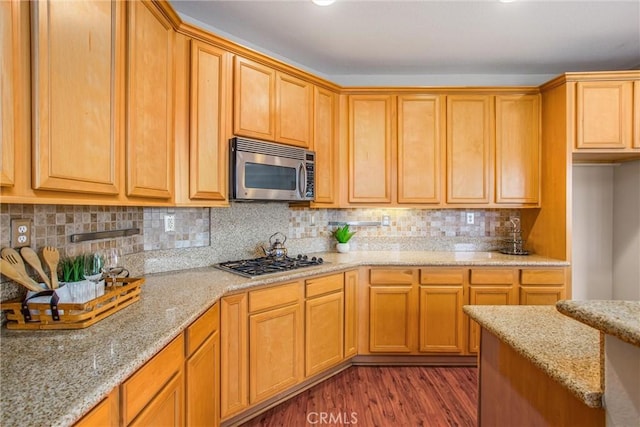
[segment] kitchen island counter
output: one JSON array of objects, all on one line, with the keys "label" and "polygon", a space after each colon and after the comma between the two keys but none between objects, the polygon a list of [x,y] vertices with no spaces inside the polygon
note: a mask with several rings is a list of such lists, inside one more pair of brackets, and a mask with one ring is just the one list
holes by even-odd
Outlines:
[{"label": "kitchen island counter", "polygon": [[6,427],[28,425],[68,426],[74,423],[183,331],[195,320],[224,295],[266,285],[365,266],[439,266],[446,265],[489,266],[567,266],[567,262],[535,256],[512,256],[489,252],[394,252],[315,253],[325,259],[325,264],[294,271],[249,279],[208,267],[146,275],[140,301],[85,329],[77,330],[19,331],[2,328],[0,352],[0,379],[2,386],[0,424]]}]

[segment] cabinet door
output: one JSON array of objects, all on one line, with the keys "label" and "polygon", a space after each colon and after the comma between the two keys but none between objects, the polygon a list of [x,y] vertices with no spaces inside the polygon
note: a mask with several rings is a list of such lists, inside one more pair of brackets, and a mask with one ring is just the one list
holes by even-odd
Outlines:
[{"label": "cabinet door", "polygon": [[[469,304],[474,305],[504,305],[517,304],[517,295],[513,286],[506,285],[500,286],[472,286],[470,288],[470,299]],[[468,344],[470,353],[477,353],[479,349],[480,339],[480,333],[481,327],[474,321],[469,318],[469,340]]]},{"label": "cabinet door", "polygon": [[632,148],[636,149],[640,149],[640,81],[635,81],[634,84],[633,107],[633,118],[634,122],[633,129],[633,135]]},{"label": "cabinet door", "polygon": [[565,286],[566,278],[566,274],[565,269],[523,269],[520,273],[520,305],[553,305],[559,300],[565,298],[566,292]]},{"label": "cabinet door", "polygon": [[191,75],[189,169],[189,194],[192,199],[226,200],[228,191],[227,178],[228,159],[227,154],[228,143],[226,139],[225,116],[227,109],[227,87],[228,81],[226,72],[230,61],[230,53],[202,42],[191,40]]},{"label": "cabinet door", "polygon": [[622,149],[631,147],[633,113],[632,109],[633,81],[593,81],[591,82],[577,82],[576,87],[576,149],[582,149],[597,148]]},{"label": "cabinet door", "polygon": [[221,318],[220,322],[221,344],[221,368],[220,372],[221,384],[220,396],[221,408],[221,418],[223,419],[242,411],[248,404],[248,358],[247,293],[227,296],[221,300]]},{"label": "cabinet door", "polygon": [[36,54],[33,61],[33,159],[33,189],[54,190],[115,195],[119,193],[120,156],[122,143],[124,64],[123,36],[125,30],[123,8],[127,4],[117,1],[70,2],[41,1],[32,3],[33,17],[32,23],[33,44]]},{"label": "cabinet door", "polygon": [[377,286],[370,286],[369,341],[370,352],[402,353],[412,352],[415,346],[414,341],[416,330],[416,313],[417,305],[414,286],[399,285],[389,286]]},{"label": "cabinet door", "polygon": [[398,203],[439,203],[441,190],[442,138],[444,134],[441,124],[441,104],[439,96],[424,95],[398,96],[398,192],[397,199]]},{"label": "cabinet door", "polygon": [[348,201],[354,203],[391,203],[391,169],[394,162],[392,150],[392,138],[393,96],[363,95],[354,95],[349,97],[349,190]]},{"label": "cabinet door", "polygon": [[460,353],[464,351],[463,330],[463,288],[461,284],[454,286],[420,286],[420,292],[419,351],[424,352],[445,353]]},{"label": "cabinet door", "polygon": [[173,100],[174,83],[173,78],[173,54],[174,34],[170,24],[156,7],[146,2],[127,2],[129,7],[127,113],[127,196],[167,199],[172,198],[174,178],[173,171],[174,152],[173,123],[174,119]]},{"label": "cabinet door", "polygon": [[344,295],[345,300],[344,309],[344,320],[345,324],[344,341],[344,357],[348,358],[357,354],[358,333],[358,311],[357,306],[358,274],[356,270],[345,272]]},{"label": "cabinet door", "polygon": [[93,427],[97,426],[106,427],[117,427],[119,422],[119,398],[118,387],[116,387],[106,398],[92,409],[76,423],[75,422],[74,427]]},{"label": "cabinet door", "polygon": [[301,380],[304,355],[304,324],[301,303],[292,305],[251,315],[249,321],[249,347],[250,351],[249,358],[250,381],[249,390],[249,400],[251,404],[261,401],[278,393],[296,384]]},{"label": "cabinet door", "polygon": [[208,426],[215,427],[219,425],[219,389],[220,385],[219,378],[220,367],[219,350],[219,334],[215,331],[187,361],[186,366],[187,381],[186,394],[186,426]]},{"label": "cabinet door", "polygon": [[540,95],[514,95],[510,96],[496,96],[496,203],[512,203],[535,204],[539,203],[540,183]]},{"label": "cabinet door", "polygon": [[276,115],[275,94],[275,70],[244,58],[238,56],[234,57],[234,131],[235,135],[271,140],[275,139],[275,120]]},{"label": "cabinet door", "polygon": [[142,412],[129,426],[134,427],[159,426],[171,426],[180,427],[185,425],[184,414],[184,377],[182,371],[175,375],[152,401],[148,405]]},{"label": "cabinet door", "polygon": [[447,98],[447,203],[488,203],[491,199],[492,141],[493,137],[492,122],[492,100],[490,96],[476,95],[452,95]]},{"label": "cabinet door", "polygon": [[315,193],[315,203],[330,204],[334,203],[338,191],[337,168],[337,150],[335,146],[335,129],[336,95],[332,92],[315,86],[314,133],[312,148],[316,152]]},{"label": "cabinet door", "polygon": [[275,140],[282,143],[304,147],[306,148],[310,146],[312,132],[313,112],[313,85],[307,82],[284,73],[277,72],[276,75],[276,131]]},{"label": "cabinet door", "polygon": [[0,114],[0,186],[12,187],[15,183],[16,127],[15,123],[17,112],[16,106],[19,91],[17,81],[20,76],[16,71],[19,54],[19,40],[20,2],[15,0],[0,2]]},{"label": "cabinet door", "polygon": [[308,377],[320,372],[338,363],[343,360],[344,328],[344,292],[336,292],[310,299],[305,302],[306,309],[305,318],[305,375]]}]

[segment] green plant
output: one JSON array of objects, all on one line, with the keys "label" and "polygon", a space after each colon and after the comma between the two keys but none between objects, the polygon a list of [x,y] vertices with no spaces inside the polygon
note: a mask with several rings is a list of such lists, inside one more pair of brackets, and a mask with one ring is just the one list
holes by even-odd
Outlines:
[{"label": "green plant", "polygon": [[65,282],[75,282],[84,280],[84,259],[83,255],[79,255],[72,257],[66,257],[61,260],[61,269],[62,275],[61,280]]},{"label": "green plant", "polygon": [[350,225],[346,224],[344,226],[340,227],[333,231],[333,237],[340,243],[347,243],[355,233],[355,231],[353,231],[353,232],[349,230],[349,226]]}]

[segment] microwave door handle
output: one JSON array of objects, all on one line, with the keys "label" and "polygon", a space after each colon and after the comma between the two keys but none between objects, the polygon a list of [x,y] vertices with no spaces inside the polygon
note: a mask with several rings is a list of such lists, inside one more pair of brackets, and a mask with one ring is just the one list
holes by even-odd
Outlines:
[{"label": "microwave door handle", "polygon": [[306,170],[304,166],[304,164],[300,164],[298,168],[298,189],[300,198],[303,199],[306,193],[306,187],[307,183],[306,174]]}]

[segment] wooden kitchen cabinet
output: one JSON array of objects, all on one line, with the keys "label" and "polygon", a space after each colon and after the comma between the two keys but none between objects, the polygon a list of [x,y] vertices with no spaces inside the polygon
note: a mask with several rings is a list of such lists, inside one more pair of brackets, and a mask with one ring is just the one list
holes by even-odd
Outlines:
[{"label": "wooden kitchen cabinet", "polygon": [[126,2],[128,7],[127,74],[127,112],[126,147],[127,195],[131,198],[172,199],[174,191],[174,39],[175,35],[170,23],[166,18],[151,2],[144,1]]},{"label": "wooden kitchen cabinet", "polygon": [[441,111],[443,97],[436,95],[402,95],[398,97],[397,161],[398,179],[397,192],[397,200],[398,204],[407,203],[432,204],[440,203],[441,197],[444,145],[444,126],[442,120],[444,116]]},{"label": "wooden kitchen cabinet", "polygon": [[452,95],[447,97],[446,136],[447,164],[447,204],[487,204],[492,201],[493,135],[492,119],[494,110],[493,97],[488,95]]},{"label": "wooden kitchen cabinet", "polygon": [[122,417],[124,425],[156,425],[161,420],[161,425],[172,425],[179,426],[184,425],[184,378],[183,374],[184,354],[184,336],[182,333],[121,385]]},{"label": "wooden kitchen cabinet", "polygon": [[634,88],[633,101],[633,126],[634,132],[632,142],[632,148],[640,151],[640,81],[634,81],[633,88]]},{"label": "wooden kitchen cabinet", "polygon": [[220,413],[220,339],[219,328],[220,304],[216,303],[186,330],[186,346],[187,350],[186,373],[186,426],[208,426],[215,427],[219,425]]},{"label": "wooden kitchen cabinet", "polygon": [[74,427],[93,427],[97,426],[106,427],[115,427],[119,426],[119,389],[117,386],[110,394],[93,408],[76,423],[75,422]]},{"label": "wooden kitchen cabinet", "polygon": [[496,190],[495,202],[499,204],[522,204],[539,205],[540,199],[540,95],[504,95],[496,96],[495,102],[496,116],[495,122],[496,126],[495,150],[496,162],[495,168]]},{"label": "wooden kitchen cabinet", "polygon": [[337,364],[343,360],[344,348],[344,320],[345,316],[344,303],[344,272],[310,279],[305,282],[306,293],[305,310],[305,376],[309,377]]},{"label": "wooden kitchen cabinet", "polygon": [[248,383],[249,379],[248,348],[248,293],[242,293],[223,297],[221,301],[220,356],[221,361],[220,378],[220,410],[222,420],[243,411],[248,405]]},{"label": "wooden kitchen cabinet", "polygon": [[557,301],[565,298],[566,294],[566,271],[563,267],[553,269],[522,269],[520,272],[520,305],[554,305]]},{"label": "wooden kitchen cabinet", "polygon": [[[473,269],[470,271],[469,288],[469,304],[474,305],[513,305],[518,304],[517,284],[518,282],[518,269],[504,268],[506,269],[487,268],[485,269]],[[469,353],[477,353],[479,349],[481,327],[474,321],[469,318],[468,331],[468,349]]]},{"label": "wooden kitchen cabinet", "polygon": [[415,351],[417,328],[417,291],[418,271],[411,269],[382,269],[372,268],[369,272],[369,351],[373,353],[377,352],[392,353],[409,353]]},{"label": "wooden kitchen cabinet", "polygon": [[337,95],[333,92],[315,86],[314,104],[314,133],[313,142],[310,148],[316,153],[315,166],[315,199],[313,203],[317,207],[332,205],[337,202],[338,188],[338,161],[337,157],[338,149],[335,136],[337,104]]},{"label": "wooden kitchen cabinet", "polygon": [[576,83],[576,139],[575,146],[576,150],[591,149],[623,149],[632,147],[633,139],[633,102],[634,82],[628,81],[580,81]]},{"label": "wooden kitchen cabinet", "polygon": [[395,156],[393,149],[395,134],[393,119],[395,115],[395,97],[386,95],[349,95],[348,100],[348,120],[349,124],[348,145],[348,166],[349,176],[348,203],[354,203],[387,204],[392,202],[391,188],[395,181],[392,177],[392,167],[395,163]]},{"label": "wooden kitchen cabinet", "polygon": [[464,349],[464,338],[463,315],[462,307],[464,303],[464,275],[466,270],[462,268],[422,268],[420,272],[419,340],[419,351],[430,353],[462,353]]},{"label": "wooden kitchen cabinet", "polygon": [[[33,116],[32,189],[47,190],[117,196],[121,189],[120,174],[123,167],[121,153],[123,144],[125,61],[124,44],[125,29],[124,10],[127,4],[120,2],[69,2],[41,1],[32,3],[32,39],[35,53],[32,66]],[[13,129],[3,127],[3,157],[5,133]],[[15,7],[12,3],[5,3],[2,8]],[[5,112],[3,107],[3,120],[12,110]],[[12,170],[3,166],[3,174]],[[3,25],[3,32],[12,29]],[[1,78],[11,78],[10,74]]]},{"label": "wooden kitchen cabinet", "polygon": [[357,270],[345,271],[344,296],[344,322],[345,326],[344,337],[344,358],[346,359],[356,355],[358,352],[358,338],[359,334],[358,321],[358,301],[359,275]]},{"label": "wooden kitchen cabinet", "polygon": [[285,390],[301,381],[303,377],[304,355],[304,341],[303,286],[302,282],[294,282],[266,289],[249,292],[249,404],[254,404]]},{"label": "wooden kitchen cabinet", "polygon": [[276,75],[276,117],[275,138],[276,142],[308,148],[311,144],[313,127],[313,107],[314,85],[295,77],[278,71]]}]

